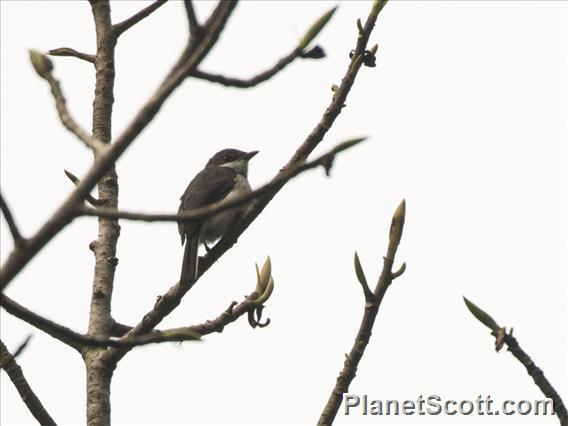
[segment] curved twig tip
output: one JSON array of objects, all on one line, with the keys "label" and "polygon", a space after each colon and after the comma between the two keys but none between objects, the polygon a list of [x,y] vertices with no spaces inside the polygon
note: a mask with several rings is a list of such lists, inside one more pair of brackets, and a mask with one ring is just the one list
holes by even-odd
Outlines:
[{"label": "curved twig tip", "polygon": [[406,263],[404,262],[399,269],[391,274],[391,279],[393,280],[399,277],[405,272],[406,268]]}]

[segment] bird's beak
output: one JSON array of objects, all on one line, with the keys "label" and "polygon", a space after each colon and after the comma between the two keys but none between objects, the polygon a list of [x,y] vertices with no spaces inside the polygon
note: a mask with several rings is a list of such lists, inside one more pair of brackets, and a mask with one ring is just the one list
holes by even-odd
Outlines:
[{"label": "bird's beak", "polygon": [[249,160],[257,154],[258,154],[259,151],[253,151],[246,153],[242,158],[246,160]]}]

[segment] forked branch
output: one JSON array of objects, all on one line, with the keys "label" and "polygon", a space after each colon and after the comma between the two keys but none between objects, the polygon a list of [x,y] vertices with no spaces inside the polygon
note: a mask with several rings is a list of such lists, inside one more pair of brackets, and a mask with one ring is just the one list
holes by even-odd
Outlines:
[{"label": "forked branch", "polygon": [[199,37],[202,30],[202,28],[198,21],[192,0],[184,0],[184,5],[188,21],[190,34],[192,37],[197,38]]},{"label": "forked branch", "polygon": [[[389,242],[386,255],[383,259],[383,268],[375,288],[371,295],[364,290],[366,303],[364,309],[364,314],[356,337],[350,353],[346,357],[343,368],[337,378],[336,383],[318,421],[318,425],[332,425],[343,398],[343,394],[347,392],[351,383],[355,376],[359,363],[370,340],[376,317],[385,294],[393,279],[393,273],[392,269],[396,252],[402,236],[405,218],[405,201],[403,200],[395,212],[392,219],[389,236]],[[355,261],[357,277],[366,284],[357,256]]]},{"label": "forked branch", "polygon": [[41,53],[30,49],[30,59],[33,66],[38,75],[44,79],[49,85],[54,99],[56,108],[61,122],[64,126],[88,147],[96,153],[102,152],[105,147],[100,141],[92,137],[79,126],[71,116],[66,105],[66,100],[58,80],[52,75],[53,65],[50,59]]},{"label": "forked branch", "polygon": [[155,2],[143,9],[138,12],[129,18],[119,23],[113,25],[112,27],[115,37],[119,37],[123,33],[134,25],[138,23],[142,20],[147,17],[156,10],[160,7],[165,4],[167,0],[156,0]]},{"label": "forked branch", "polygon": [[102,348],[113,347],[130,348],[151,343],[172,342],[178,342],[192,340],[199,340],[202,336],[190,328],[184,327],[146,335],[136,336],[132,338],[119,340],[98,338],[76,332],[29,310],[3,294],[0,294],[0,304],[7,312],[31,325],[80,352],[86,347],[95,347]]}]

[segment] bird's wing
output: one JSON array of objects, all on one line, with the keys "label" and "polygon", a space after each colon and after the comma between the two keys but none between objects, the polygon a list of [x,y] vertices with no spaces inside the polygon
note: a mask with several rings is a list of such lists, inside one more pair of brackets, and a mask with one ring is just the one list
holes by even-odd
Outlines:
[{"label": "bird's wing", "polygon": [[[207,168],[198,173],[189,184],[184,193],[180,198],[181,202],[177,213],[182,213],[191,209],[199,208],[223,199],[233,189],[236,173],[232,169],[224,167],[213,168]],[[178,229],[182,239],[182,245],[186,237],[193,234],[199,227],[201,221],[194,221],[192,222],[178,223]]]}]

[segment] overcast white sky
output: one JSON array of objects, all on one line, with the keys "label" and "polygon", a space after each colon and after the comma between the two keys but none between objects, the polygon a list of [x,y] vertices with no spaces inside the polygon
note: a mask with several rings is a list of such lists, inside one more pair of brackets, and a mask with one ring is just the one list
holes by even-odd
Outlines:
[{"label": "overcast white sky", "polygon": [[[268,328],[251,330],[245,318],[198,343],[152,345],[132,351],[116,368],[112,389],[113,424],[222,424],[315,423],[350,349],[363,312],[363,297],[353,271],[352,254],[357,249],[369,280],[375,281],[386,249],[390,217],[402,198],[407,199],[407,221],[396,264],[407,261],[407,272],[391,286],[383,302],[373,335],[350,391],[374,399],[415,399],[420,395],[462,400],[490,394],[496,402],[544,398],[524,369],[506,350],[496,355],[489,331],[472,318],[462,302],[463,294],[489,312],[501,325],[514,326],[519,341],[567,402],[567,131],[566,2],[392,1],[382,12],[370,42],[380,44],[376,68],[362,68],[343,112],[317,151],[322,152],[345,139],[368,134],[369,141],[338,158],[329,180],[320,169],[303,175],[287,185],[232,249],[199,282],[160,327],[187,326],[215,316],[255,287],[254,264],[271,255],[276,288],[264,312],[273,320]],[[257,187],[275,174],[318,121],[345,69],[356,38],[355,19],[367,17],[370,2],[345,2],[317,41],[329,55],[324,61],[298,60],[273,80],[252,90],[230,89],[191,79],[176,91],[153,122],[118,162],[121,208],[146,212],[176,212],[181,192],[214,151],[227,147],[261,151],[251,162],[250,181]],[[94,53],[94,30],[87,2],[1,2],[1,188],[24,234],[31,235],[73,189],[63,172],[65,168],[80,176],[91,166],[91,154],[59,124],[47,85],[36,76],[28,62],[27,48],[45,50],[65,46]],[[78,219],[47,246],[10,285],[6,294],[33,310],[78,331],[86,330],[94,260],[87,246],[97,235],[96,219]],[[335,2],[247,2],[241,3],[202,69],[245,77],[265,69],[293,48],[307,27]],[[159,83],[183,47],[187,29],[182,3],[171,1],[122,37],[117,47],[114,134],[118,136]],[[135,324],[178,278],[182,253],[175,224],[143,224],[123,221],[113,303],[114,318],[124,323]],[[85,377],[82,359],[71,349],[1,311],[1,338],[12,350],[32,331],[35,337],[19,361],[33,389],[59,424],[84,423]],[[89,130],[94,78],[91,65],[73,58],[54,58],[55,75],[61,80],[72,115]],[[512,416],[425,416],[374,418],[356,413],[349,417],[338,415],[337,424],[557,424],[556,417]],[[1,374],[1,424],[35,423],[5,374]],[[126,18],[149,2],[113,2],[113,21]],[[12,250],[12,240],[2,219],[1,259]],[[198,3],[198,16],[205,17],[213,3]]]}]

